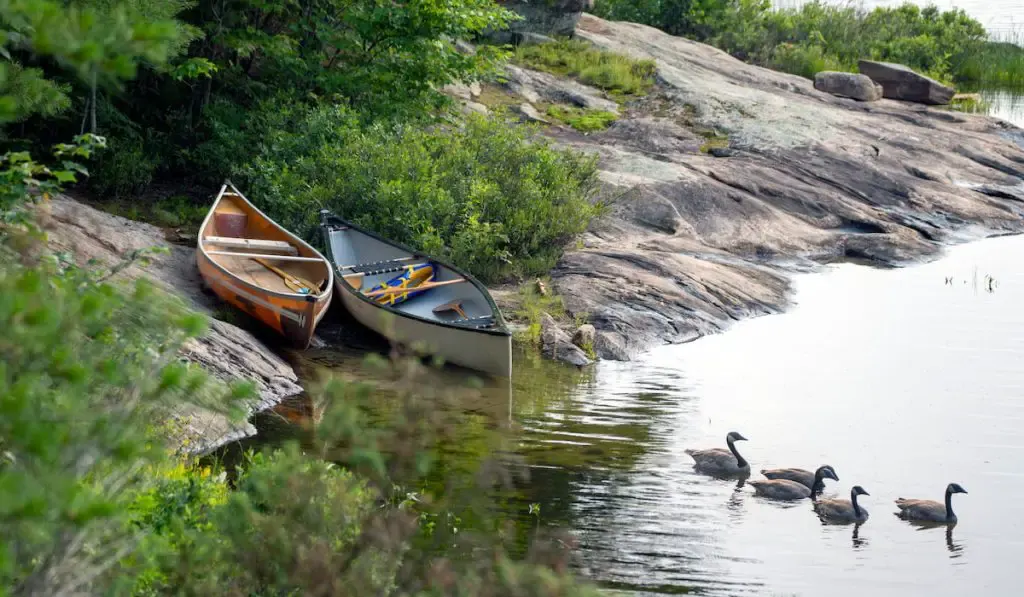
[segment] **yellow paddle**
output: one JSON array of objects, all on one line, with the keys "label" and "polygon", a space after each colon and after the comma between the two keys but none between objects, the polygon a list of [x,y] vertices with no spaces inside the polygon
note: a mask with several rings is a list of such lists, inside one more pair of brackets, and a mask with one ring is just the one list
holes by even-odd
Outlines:
[{"label": "yellow paddle", "polygon": [[272,265],[263,258],[252,258],[258,263],[262,265],[282,278],[286,286],[297,293],[304,294],[303,290],[307,290],[310,295],[316,296],[319,294],[317,286],[306,280],[295,276],[277,267]]}]

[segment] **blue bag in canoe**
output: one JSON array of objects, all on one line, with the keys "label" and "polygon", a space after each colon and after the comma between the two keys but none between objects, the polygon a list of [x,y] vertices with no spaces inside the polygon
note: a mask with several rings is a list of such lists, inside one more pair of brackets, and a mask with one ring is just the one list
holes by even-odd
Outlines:
[{"label": "blue bag in canoe", "polygon": [[434,267],[430,264],[419,264],[412,266],[407,266],[402,274],[369,289],[365,294],[371,294],[376,291],[388,289],[409,288],[409,292],[386,294],[374,298],[378,303],[393,306],[419,295],[429,290],[415,290],[415,288],[434,279]]}]

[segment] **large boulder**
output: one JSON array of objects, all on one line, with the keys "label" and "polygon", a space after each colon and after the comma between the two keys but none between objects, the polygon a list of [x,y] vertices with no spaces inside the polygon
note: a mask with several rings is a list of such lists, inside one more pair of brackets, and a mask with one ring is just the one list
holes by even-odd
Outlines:
[{"label": "large boulder", "polygon": [[881,85],[883,89],[883,95],[886,98],[935,105],[944,105],[949,104],[956,91],[901,64],[860,60],[858,64],[860,72]]},{"label": "large boulder", "polygon": [[535,43],[537,34],[545,36],[572,36],[583,12],[593,7],[593,0],[498,0],[499,4],[519,14],[524,19],[514,22],[507,31],[494,32],[491,36],[501,43]]},{"label": "large boulder", "polygon": [[568,333],[561,329],[556,321],[548,313],[543,313],[541,319],[541,342],[542,354],[547,357],[580,367],[588,365],[592,362],[582,349],[573,343]]},{"label": "large boulder", "polygon": [[823,71],[816,74],[814,80],[815,89],[835,95],[849,97],[861,101],[875,101],[883,98],[883,87],[864,74],[830,71]]},{"label": "large boulder", "polygon": [[[111,266],[133,251],[155,246],[165,247],[170,251],[153,257],[148,267],[133,265],[118,272],[113,281],[146,277],[165,290],[180,295],[192,308],[209,315],[221,305],[216,298],[202,291],[201,279],[195,264],[195,248],[166,243],[162,230],[154,226],[105,213],[66,197],[59,196],[41,206],[49,247],[54,252],[68,252],[81,266],[93,259]],[[202,367],[213,376],[224,381],[242,379],[255,383],[256,395],[245,407],[250,414],[267,409],[303,391],[292,367],[249,332],[232,324],[211,318],[209,331],[202,337],[189,341],[184,348],[182,357]],[[256,428],[246,421],[236,422],[224,414],[194,407],[180,407],[173,417],[181,427],[182,450],[195,453],[204,453],[230,442],[255,434]]]}]

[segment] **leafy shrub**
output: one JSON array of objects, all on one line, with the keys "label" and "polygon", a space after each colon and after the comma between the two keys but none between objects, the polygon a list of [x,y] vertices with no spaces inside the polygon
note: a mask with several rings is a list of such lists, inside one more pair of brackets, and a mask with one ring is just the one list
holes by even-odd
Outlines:
[{"label": "leafy shrub", "polygon": [[555,42],[518,47],[513,57],[515,61],[528,67],[564,76],[574,76],[586,83],[615,94],[628,95],[643,95],[652,87],[657,64],[650,60],[640,60],[600,49],[583,40],[560,40]]},{"label": "leafy shrub", "polygon": [[140,140],[122,137],[110,140],[105,151],[98,153],[91,166],[89,185],[91,190],[102,197],[119,198],[130,196],[140,193],[151,183],[157,167],[157,161],[147,154]]},{"label": "leafy shrub", "polygon": [[[318,210],[323,207],[392,239],[448,258],[487,281],[546,271],[555,263],[567,241],[584,230],[600,207],[589,202],[596,188],[596,158],[576,152],[558,150],[527,127],[510,127],[503,119],[475,116],[456,126],[440,127],[405,126],[360,128],[352,115],[343,109],[323,107],[311,111],[288,132],[273,124],[260,149],[260,155],[240,171],[247,181],[250,197],[284,226],[319,243]],[[274,111],[284,121],[296,117],[285,107]]]},{"label": "leafy shrub", "polygon": [[123,293],[97,280],[104,273],[49,266],[29,270],[11,263],[11,255],[0,254],[0,325],[5,331],[0,347],[0,514],[0,586],[13,587],[22,594],[85,593],[113,562],[112,557],[137,549],[138,537],[128,524],[127,515],[133,491],[146,485],[144,464],[161,462],[167,455],[160,435],[154,435],[153,425],[167,416],[169,405],[202,403],[227,408],[224,394],[207,385],[205,375],[176,361],[182,342],[204,330],[204,318],[186,310],[180,300],[166,297],[142,280]]},{"label": "leafy shrub", "polygon": [[784,42],[775,48],[770,61],[770,66],[774,69],[812,79],[816,73],[824,71],[840,70],[848,70],[841,64],[837,63],[833,57],[828,55],[820,45],[796,45]]}]

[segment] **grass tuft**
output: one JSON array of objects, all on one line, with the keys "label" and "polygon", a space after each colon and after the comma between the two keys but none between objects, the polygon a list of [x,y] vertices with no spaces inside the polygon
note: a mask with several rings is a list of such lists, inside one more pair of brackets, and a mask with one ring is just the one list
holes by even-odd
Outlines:
[{"label": "grass tuft", "polygon": [[561,40],[554,42],[519,47],[513,57],[513,61],[524,66],[562,76],[574,77],[585,83],[606,91],[613,95],[626,97],[644,95],[653,87],[656,64],[651,60],[641,60],[597,48],[583,40]]}]

